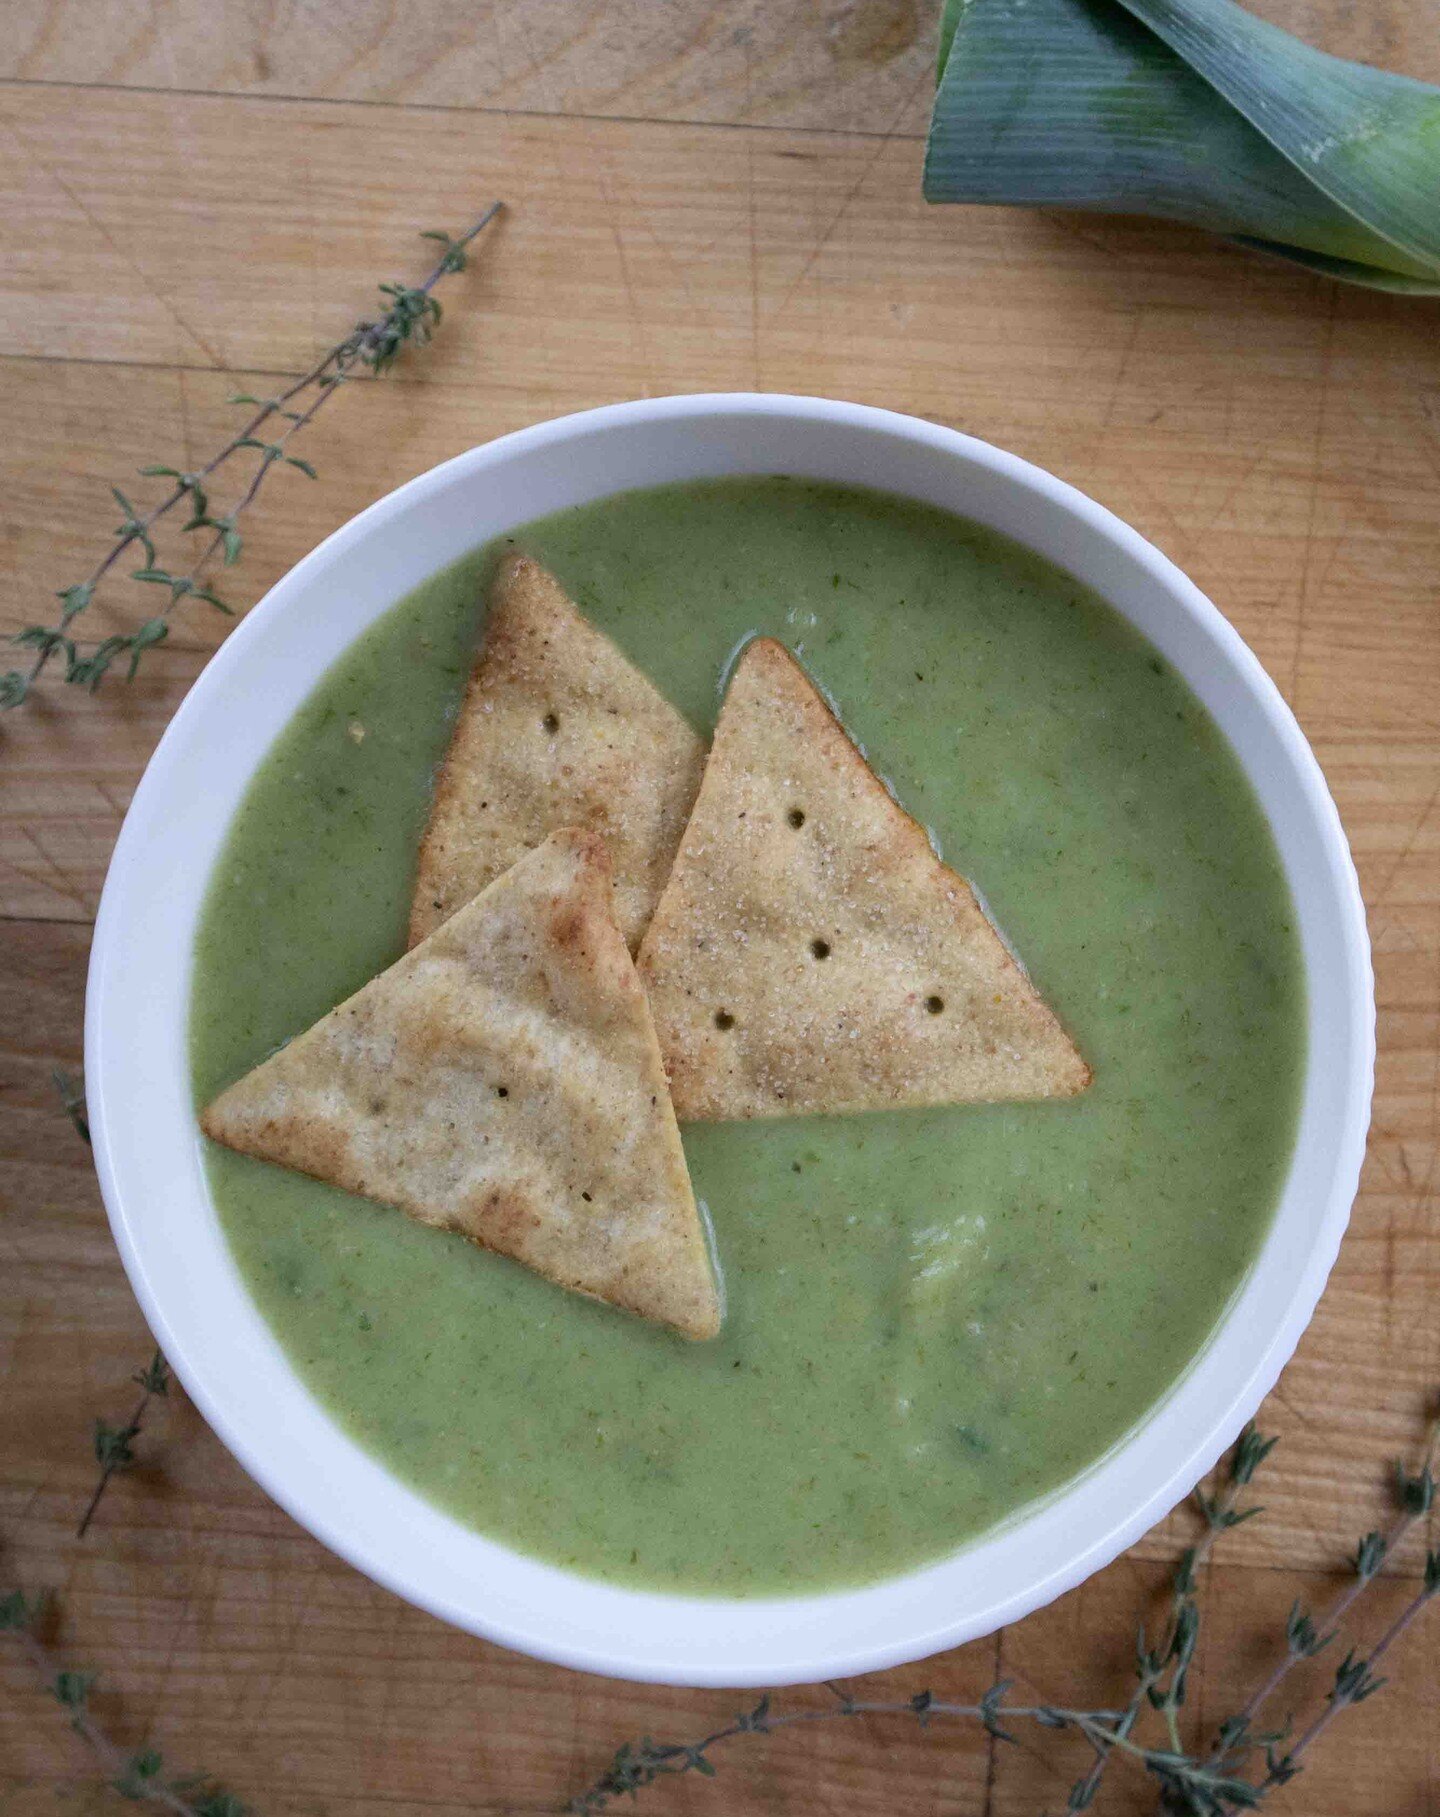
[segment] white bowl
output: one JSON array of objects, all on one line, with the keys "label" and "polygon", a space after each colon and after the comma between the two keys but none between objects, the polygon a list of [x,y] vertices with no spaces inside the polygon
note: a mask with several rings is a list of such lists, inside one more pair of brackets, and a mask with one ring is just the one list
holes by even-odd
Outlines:
[{"label": "white bowl", "polygon": [[[448,461],[372,506],[301,561],[231,635],[178,711],[142,779],[115,850],[96,926],[87,1005],[86,1072],[96,1163],[117,1242],[139,1301],[177,1375],[223,1441],[284,1509],[363,1572],[436,1615],[482,1636],[568,1666],[648,1681],[740,1687],[801,1682],[891,1667],[984,1635],[1037,1609],[1105,1564],[1166,1513],[1215,1461],[1271,1387],[1312,1313],[1346,1226],[1363,1152],[1373,1073],[1373,988],[1363,908],[1343,829],[1315,759],[1280,695],[1236,632],[1168,559],[1103,508],[1041,470],[957,432],[885,411],[816,399],[744,394],[667,398],[601,408],[522,431]],[[525,1557],[462,1526],[400,1483],[341,1431],[299,1380],[247,1293],[209,1198],[187,1075],[186,1027],[192,944],[208,879],[233,813],[272,741],[333,659],[399,596],[477,544],[537,516],[623,489],[687,478],[779,473],[875,487],[961,512],[1039,552],[1108,599],[1178,668],[1229,738],[1263,803],[1295,898],[1308,978],[1309,1059],[1296,1152],[1273,1225],[1255,1264],[1208,1346],[1139,1428],[1068,1488],[942,1562],[860,1590],[773,1600],[709,1600],[612,1587]]]}]

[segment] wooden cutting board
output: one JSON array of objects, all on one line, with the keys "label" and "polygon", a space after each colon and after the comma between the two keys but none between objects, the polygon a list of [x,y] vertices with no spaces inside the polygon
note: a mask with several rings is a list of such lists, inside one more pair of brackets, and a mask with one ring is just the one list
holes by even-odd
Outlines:
[{"label": "wooden cutting board", "polygon": [[[1189,571],[1248,638],[1297,711],[1338,796],[1369,902],[1380,1000],[1379,1094],[1363,1189],[1329,1292],[1262,1420],[1285,1437],[1264,1486],[1268,1514],[1227,1539],[1203,1583],[1205,1630],[1186,1727],[1199,1735],[1254,1672],[1294,1595],[1321,1596],[1355,1537],[1380,1519],[1387,1462],[1410,1445],[1440,1374],[1440,306],[1339,289],[1170,226],[1043,213],[925,208],[918,191],[934,21],[921,0],[440,0],[259,6],[254,0],[5,0],[0,48],[0,622],[45,617],[53,590],[86,572],[114,518],[107,487],[150,459],[192,465],[230,433],[225,397],[299,372],[371,302],[374,282],[423,270],[418,228],[461,225],[497,193],[512,211],[468,276],[449,282],[442,338],[425,357],[339,400],[308,441],[320,478],[277,480],[229,591],[246,605],[326,532],[398,481],[502,430],[617,397],[735,387],[828,393],[913,411],[988,438],[1063,475],[1138,526]],[[72,1538],[93,1478],[91,1419],[123,1419],[149,1343],[106,1230],[86,1151],[57,1109],[50,1068],[78,1062],[89,928],[120,816],[158,734],[225,627],[192,614],[128,687],[49,693],[0,727],[0,1381],[0,1581],[58,1590],[57,1646],[103,1674],[95,1709],[120,1740],[221,1778],[259,1814],[550,1810],[589,1781],[627,1736],[694,1737],[729,1717],[738,1695],[644,1690],[540,1666],[450,1631],[365,1581],[276,1511],[176,1392],[141,1440],[142,1467],[114,1483],[88,1540]],[[867,1719],[730,1744],[719,1781],[672,1782],[645,1795],[655,1813],[1011,1816],[1061,1807],[1080,1758],[1063,1739],[1033,1755],[994,1744],[972,1726],[919,1728]],[[1000,1675],[1057,1700],[1110,1703],[1126,1695],[1134,1633],[1189,1522],[1180,1515],[1084,1588],[998,1638],[866,1686],[873,1696],[975,1695]],[[1272,1808],[1312,1817],[1417,1817],[1440,1808],[1440,1617],[1394,1650],[1391,1687],[1337,1724],[1306,1774]],[[0,1641],[0,1814],[11,1817],[120,1807],[13,1648]],[[1329,48],[1440,82],[1440,0],[1267,0],[1261,11]],[[1418,1547],[1391,1563],[1371,1622],[1403,1604],[1420,1568]],[[1154,1796],[1117,1766],[1099,1809],[1149,1811]]]}]

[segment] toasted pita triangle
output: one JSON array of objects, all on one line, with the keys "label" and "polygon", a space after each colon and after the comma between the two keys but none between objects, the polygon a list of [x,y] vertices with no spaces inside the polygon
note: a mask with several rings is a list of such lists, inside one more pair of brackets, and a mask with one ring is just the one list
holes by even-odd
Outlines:
[{"label": "toasted pita triangle", "polygon": [[200,1119],[206,1133],[223,1144],[388,1204],[522,1262],[554,1282],[704,1339],[719,1329],[717,1294],[646,1000],[614,915],[608,860],[599,837],[574,829],[558,832],[489,887],[427,940],[216,1099]]},{"label": "toasted pita triangle", "polygon": [[506,558],[493,583],[482,645],[438,782],[419,861],[409,932],[413,946],[528,851],[561,826],[581,826],[604,834],[614,863],[617,917],[633,952],[664,884],[700,779],[704,747],[687,723],[609,639],[583,619],[554,578],[532,560],[519,555]]},{"label": "toasted pita triangle", "polygon": [[985,916],[968,885],[935,857],[920,826],[895,803],[786,649],[770,639],[749,645],[729,686],[696,806],[638,957],[681,1119],[725,1119],[1064,1096],[1084,1089],[1090,1071]]}]

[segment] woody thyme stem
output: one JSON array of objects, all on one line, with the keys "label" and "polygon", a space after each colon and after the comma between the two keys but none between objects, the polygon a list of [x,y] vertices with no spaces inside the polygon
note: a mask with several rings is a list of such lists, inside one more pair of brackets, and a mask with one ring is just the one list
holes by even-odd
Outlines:
[{"label": "woody thyme stem", "polygon": [[[360,322],[304,374],[268,400],[241,395],[233,400],[257,406],[239,433],[202,465],[191,472],[160,464],[141,469],[147,477],[170,477],[174,483],[157,504],[141,514],[118,489],[112,489],[125,516],[110,546],[85,580],[58,591],[63,608],[54,624],[26,626],[12,641],[36,651],[27,671],[12,670],[0,677],[0,709],[20,706],[54,657],[64,657],[66,680],[94,690],[117,658],[128,653],[132,679],[146,650],[167,638],[171,613],[186,597],[203,601],[225,613],[231,610],[205,577],[218,556],[228,568],[238,557],[243,543],[235,524],[253,503],[271,470],[282,462],[315,478],[312,464],[286,452],[293,436],[312,421],[326,400],[361,367],[379,375],[406,345],[426,345],[441,319],[441,307],[431,293],[444,275],[465,269],[468,246],[502,210],[497,201],[459,239],[438,232],[425,235],[444,244],[433,268],[418,285],[388,284],[379,287],[388,305],[377,320]],[[131,578],[168,588],[169,602],[132,632],[110,636],[82,651],[71,634],[71,624],[87,610],[121,555],[138,544],[146,563]],[[183,531],[214,531],[200,557],[182,574],[158,568],[151,532],[179,505],[188,500],[192,513]],[[217,515],[211,510],[207,482],[241,450],[255,450],[259,459],[248,484],[229,509]],[[287,424],[272,441],[262,441],[258,435],[278,414]],[[310,388],[315,393],[301,410],[287,407]]]}]

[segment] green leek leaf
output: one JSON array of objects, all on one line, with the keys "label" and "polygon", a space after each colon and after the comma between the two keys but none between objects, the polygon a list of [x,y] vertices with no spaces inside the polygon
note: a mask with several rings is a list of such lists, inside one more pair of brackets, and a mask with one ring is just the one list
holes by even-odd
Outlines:
[{"label": "green leek leaf", "polygon": [[1128,10],[1157,34],[1329,198],[1392,243],[1418,274],[1440,277],[1440,89],[1389,72],[1334,58],[1249,14],[1231,0],[1121,0]]},{"label": "green leek leaf", "polygon": [[1338,258],[1292,245],[1286,245],[1245,235],[1230,235],[1233,243],[1251,248],[1347,283],[1390,293],[1429,296],[1440,294],[1440,279],[1410,275]]},{"label": "green leek leaf", "polygon": [[941,20],[939,83],[926,153],[924,192],[929,201],[1023,204],[1154,215],[1200,226],[1346,281],[1418,294],[1440,294],[1440,90],[1364,66],[1340,62],[1247,15],[1230,0],[947,0]]}]

